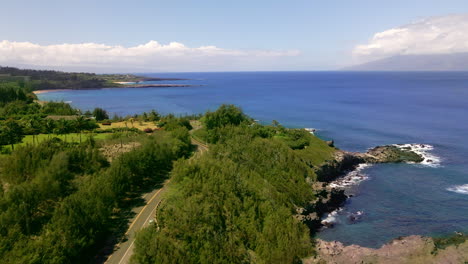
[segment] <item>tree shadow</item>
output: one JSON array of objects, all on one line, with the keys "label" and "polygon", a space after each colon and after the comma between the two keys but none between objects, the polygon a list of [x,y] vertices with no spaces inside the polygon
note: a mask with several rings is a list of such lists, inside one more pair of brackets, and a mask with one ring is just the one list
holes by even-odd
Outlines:
[{"label": "tree shadow", "polygon": [[108,236],[99,247],[100,249],[90,263],[103,263],[119,248],[118,245],[128,240],[126,233],[130,225],[130,222],[136,215],[135,209],[146,205],[146,201],[143,197],[143,195],[151,192],[157,189],[161,189],[164,185],[164,181],[168,178],[169,172],[164,172],[164,178],[154,179],[145,179],[141,187],[131,192],[128,192],[125,198],[120,201],[119,208],[116,209],[110,220],[110,227],[109,233],[112,234]]}]

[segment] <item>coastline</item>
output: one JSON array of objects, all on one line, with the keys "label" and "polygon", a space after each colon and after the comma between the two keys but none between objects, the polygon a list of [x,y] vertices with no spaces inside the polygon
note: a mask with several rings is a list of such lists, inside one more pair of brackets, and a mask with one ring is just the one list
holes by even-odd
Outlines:
[{"label": "coastline", "polygon": [[118,81],[116,82],[112,82],[114,83],[122,85],[134,84],[137,82],[125,81]]},{"label": "coastline", "polygon": [[[393,145],[381,146],[370,149],[365,153],[348,152],[338,149],[335,155],[335,159],[317,169],[319,198],[309,207],[301,209],[296,216],[308,226],[316,242],[316,255],[303,259],[303,263],[310,264],[333,263],[350,263],[354,264],[363,263],[463,263],[468,260],[468,235],[456,231],[454,235],[448,235],[444,237],[431,237],[412,234],[392,239],[378,248],[367,247],[354,244],[346,245],[339,241],[335,240],[330,241],[321,239],[314,236],[324,228],[333,228],[336,216],[343,208],[344,202],[353,196],[346,193],[349,187],[358,184],[368,178],[364,175],[359,174],[361,170],[376,163],[397,163],[418,164],[429,167],[440,167],[440,159],[429,152],[434,147],[426,144],[397,144]],[[359,211],[350,215],[350,221],[359,221],[363,211]],[[317,213],[311,213],[314,209]]]},{"label": "coastline", "polygon": [[43,90],[37,90],[32,92],[37,95],[37,94],[41,94],[46,93],[57,91],[64,91],[73,90],[71,89],[47,89]]},{"label": "coastline", "polygon": [[117,87],[110,87],[90,88],[86,88],[66,89],[51,89],[37,90],[32,92],[35,94],[40,94],[58,91],[82,90],[93,90],[108,89],[112,89],[133,88],[166,88],[187,87],[196,87],[201,86],[203,85],[182,84],[136,84],[132,85],[128,85]]},{"label": "coastline", "polygon": [[332,227],[334,223],[323,218],[340,209],[350,196],[347,195],[345,186],[364,180],[359,174],[359,170],[368,165],[366,164],[391,163],[422,163],[425,159],[423,155],[410,148],[401,148],[394,145],[386,145],[373,148],[364,153],[356,152],[350,152],[337,149],[336,150],[334,159],[315,169],[317,177],[317,182],[314,187],[319,195],[317,198],[304,208],[298,208],[296,218],[300,220],[308,226],[312,236],[324,227]]}]

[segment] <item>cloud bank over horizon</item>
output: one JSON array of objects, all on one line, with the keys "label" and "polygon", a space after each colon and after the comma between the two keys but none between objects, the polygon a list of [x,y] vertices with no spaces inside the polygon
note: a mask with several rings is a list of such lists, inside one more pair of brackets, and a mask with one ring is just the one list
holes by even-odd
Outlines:
[{"label": "cloud bank over horizon", "polygon": [[367,44],[356,46],[353,51],[353,56],[356,63],[363,63],[398,55],[448,54],[468,52],[468,14],[459,14],[457,15],[450,15],[426,18],[409,24],[387,30],[377,33],[371,38]]},{"label": "cloud bank over horizon", "polygon": [[257,70],[261,69],[268,70],[275,70],[285,59],[297,56],[301,53],[297,50],[278,51],[274,50],[245,50],[225,49],[214,46],[202,46],[193,48],[177,42],[172,42],[165,45],[152,40],[144,44],[132,47],[115,46],[95,43],[43,45],[26,42],[16,42],[4,40],[0,42],[0,65],[33,68],[44,68],[60,70],[80,71],[113,72],[188,71],[228,71]]}]

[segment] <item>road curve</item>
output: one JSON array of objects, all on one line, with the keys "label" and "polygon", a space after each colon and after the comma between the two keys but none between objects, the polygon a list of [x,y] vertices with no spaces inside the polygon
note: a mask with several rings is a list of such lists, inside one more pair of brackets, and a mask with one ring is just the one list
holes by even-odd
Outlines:
[{"label": "road curve", "polygon": [[[130,225],[125,235],[127,240],[116,245],[112,254],[108,258],[104,263],[111,264],[126,264],[130,262],[130,258],[133,253],[135,238],[138,231],[150,224],[151,220],[155,221],[155,212],[162,200],[163,195],[166,190],[166,184],[170,181],[167,181],[161,189],[156,189],[151,192],[144,195],[143,197],[146,202],[145,206],[138,207],[133,210],[135,212],[136,216],[130,220]],[[192,144],[196,146],[197,155],[200,155],[208,151],[208,146],[205,144],[193,138],[191,140]]]},{"label": "road curve", "polygon": [[207,150],[208,152],[208,145],[207,145],[192,137],[191,141],[193,145],[194,145],[198,148],[196,149],[197,153],[202,154],[206,152]]}]

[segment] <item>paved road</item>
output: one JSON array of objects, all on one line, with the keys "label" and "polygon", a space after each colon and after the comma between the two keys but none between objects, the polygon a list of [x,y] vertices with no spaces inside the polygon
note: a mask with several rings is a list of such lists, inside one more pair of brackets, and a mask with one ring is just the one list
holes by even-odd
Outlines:
[{"label": "paved road", "polygon": [[[166,192],[165,183],[163,188],[151,191],[153,192],[148,193],[143,196],[146,202],[145,206],[138,207],[133,210],[137,216],[130,220],[130,225],[125,235],[128,239],[126,241],[116,245],[115,250],[109,257],[105,263],[112,264],[124,264],[129,263],[131,255],[133,254],[134,244],[136,232],[149,225],[151,220],[155,220],[155,212],[162,200],[163,194]],[[196,155],[200,155],[206,152],[208,149],[207,145],[197,140],[192,138],[192,144],[197,147],[197,151]]]},{"label": "paved road", "polygon": [[146,205],[141,207],[135,208],[133,211],[137,214],[134,218],[130,220],[130,225],[125,235],[127,238],[127,240],[117,245],[115,251],[109,257],[105,263],[114,264],[120,264],[129,263],[130,258],[133,252],[135,238],[136,232],[149,225],[151,220],[154,220],[155,212],[159,204],[166,189],[167,188],[163,188],[154,190],[143,197],[146,201]]}]

